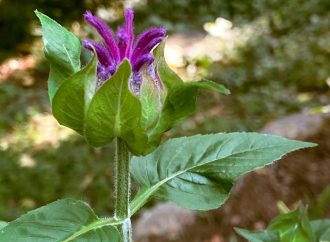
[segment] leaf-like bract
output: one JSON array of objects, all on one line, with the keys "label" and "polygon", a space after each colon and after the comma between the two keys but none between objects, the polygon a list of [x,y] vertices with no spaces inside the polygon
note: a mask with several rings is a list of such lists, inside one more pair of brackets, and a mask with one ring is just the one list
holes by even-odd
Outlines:
[{"label": "leaf-like bract", "polygon": [[142,128],[141,123],[141,105],[139,99],[129,90],[129,81],[131,74],[131,69],[128,61],[124,60],[114,75],[103,84],[95,94],[87,110],[85,121],[85,137],[90,144],[94,146],[102,146],[111,142],[115,137],[119,137],[126,141],[132,152],[140,153],[147,144],[147,137]]},{"label": "leaf-like bract", "polygon": [[90,61],[86,66],[79,71],[69,77],[60,87],[55,95],[53,99],[52,106],[52,111],[54,116],[59,123],[74,130],[80,134],[84,136],[84,123],[86,110],[87,110],[95,91],[96,85],[96,69],[97,59],[95,53],[93,57]]},{"label": "leaf-like bract", "polygon": [[65,80],[68,77],[80,69],[80,63],[81,45],[80,41],[74,34],[70,32],[55,21],[42,13],[36,10],[35,13],[39,19],[41,23],[42,27],[42,34],[44,45],[44,52],[46,57],[50,64],[50,72],[48,82],[48,91],[50,100],[52,100],[58,89]]},{"label": "leaf-like bract", "polygon": [[164,132],[171,128],[178,121],[192,114],[196,111],[196,99],[199,88],[207,88],[223,94],[228,94],[231,92],[223,86],[217,83],[206,80],[202,80],[197,82],[183,82],[181,78],[173,71],[168,66],[165,60],[164,54],[165,42],[163,41],[154,51],[155,61],[154,65],[156,66],[157,74],[165,90],[162,90],[167,94],[157,123],[149,136],[149,141],[151,145],[158,146],[159,143]]}]

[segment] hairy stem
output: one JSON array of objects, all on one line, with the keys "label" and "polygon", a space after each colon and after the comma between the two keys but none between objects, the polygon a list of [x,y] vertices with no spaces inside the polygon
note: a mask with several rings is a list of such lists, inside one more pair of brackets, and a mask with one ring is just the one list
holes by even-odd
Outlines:
[{"label": "hairy stem", "polygon": [[130,212],[129,209],[130,187],[130,173],[129,169],[130,161],[130,153],[127,146],[126,142],[120,139],[121,138],[116,138],[115,170],[116,179],[115,180],[115,189],[116,193],[115,210],[115,218],[124,220],[123,224],[119,225],[118,228],[122,238],[122,242],[132,242],[132,231],[131,222],[129,216]]}]

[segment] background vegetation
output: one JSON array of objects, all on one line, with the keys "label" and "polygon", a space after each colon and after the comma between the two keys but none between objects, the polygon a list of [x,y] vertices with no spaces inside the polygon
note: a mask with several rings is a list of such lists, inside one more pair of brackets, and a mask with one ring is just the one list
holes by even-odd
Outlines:
[{"label": "background vegetation", "polygon": [[[309,108],[317,108],[329,104],[329,89],[328,85],[330,76],[330,2],[326,0],[301,1],[272,0],[268,1],[258,0],[181,0],[146,0],[136,1],[136,32],[140,32],[145,26],[162,25],[168,29],[170,36],[180,32],[189,33],[200,32],[214,40],[214,51],[223,54],[221,58],[216,59],[204,54],[185,59],[180,67],[173,67],[186,73],[192,67],[198,70],[196,75],[224,83],[233,93],[228,97],[220,97],[211,93],[202,93],[199,103],[201,111],[169,133],[171,135],[240,130],[259,130],[268,121],[281,116]],[[107,19],[111,26],[115,26],[122,21],[123,2],[119,1],[87,0],[81,1],[38,0],[0,0],[0,176],[0,220],[11,220],[26,211],[63,197],[73,197],[89,201],[99,214],[111,214],[112,176],[111,162],[113,154],[111,147],[96,150],[88,147],[82,138],[57,125],[51,116],[46,87],[48,67],[43,58],[39,29],[33,10],[37,8],[65,25],[81,36],[92,34],[82,21],[82,15],[86,9],[91,9]],[[233,36],[229,40],[205,31],[205,23],[214,21],[219,17],[227,19],[233,24],[229,31]],[[231,43],[231,48],[224,48],[223,43]],[[27,58],[33,58],[32,65],[28,65]]]}]

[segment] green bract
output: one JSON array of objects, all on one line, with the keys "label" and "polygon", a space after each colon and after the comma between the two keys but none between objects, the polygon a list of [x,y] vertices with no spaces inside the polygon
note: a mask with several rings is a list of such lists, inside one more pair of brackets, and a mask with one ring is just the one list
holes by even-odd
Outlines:
[{"label": "green bract", "polygon": [[229,90],[219,84],[207,80],[184,83],[167,65],[164,58],[164,41],[154,51],[155,60],[154,64],[157,69],[162,88],[160,89],[144,74],[143,78],[140,96],[135,95],[129,88],[129,83],[131,75],[131,67],[128,61],[124,60],[114,75],[103,83],[101,87],[96,87],[97,76],[96,71],[97,62],[96,53],[85,67],[80,67],[81,43],[76,36],[42,13],[36,11],[36,15],[41,20],[45,55],[50,64],[50,73],[48,81],[48,88],[53,114],[59,123],[72,129],[84,136],[90,145],[97,147],[109,144],[114,138],[118,137],[125,141],[133,154],[146,154],[153,150],[160,142],[162,135],[179,120],[195,112],[196,106],[195,101],[199,87],[208,88],[224,94],[229,94]]}]

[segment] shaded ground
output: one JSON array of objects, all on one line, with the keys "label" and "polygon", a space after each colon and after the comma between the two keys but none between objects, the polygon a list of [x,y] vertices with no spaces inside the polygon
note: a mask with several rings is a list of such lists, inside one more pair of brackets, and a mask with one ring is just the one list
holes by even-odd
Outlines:
[{"label": "shaded ground", "polygon": [[173,240],[162,238],[149,238],[148,241],[159,242],[165,242],[169,241],[180,242],[210,242],[245,241],[242,239],[237,239],[232,227],[240,227],[250,229],[260,229],[265,228],[270,220],[279,213],[276,205],[277,201],[284,201],[290,208],[299,200],[306,200],[307,197],[316,198],[326,186],[330,184],[330,123],[328,122],[318,134],[307,140],[319,144],[317,148],[303,150],[289,155],[274,165],[264,169],[246,175],[241,179],[237,183],[228,202],[221,208],[211,212],[200,214],[194,224],[186,228],[178,238]]}]

